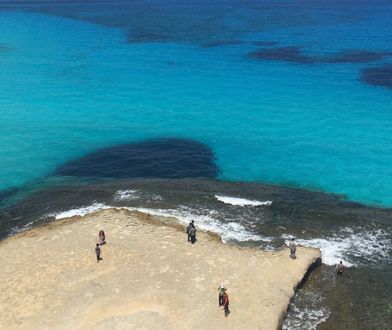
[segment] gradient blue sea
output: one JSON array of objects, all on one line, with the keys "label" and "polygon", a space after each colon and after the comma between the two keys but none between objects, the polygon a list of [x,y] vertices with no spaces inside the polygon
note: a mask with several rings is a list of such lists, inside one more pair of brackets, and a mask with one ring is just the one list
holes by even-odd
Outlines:
[{"label": "gradient blue sea", "polygon": [[[367,84],[360,80],[361,70],[392,63],[392,57],[358,63],[335,63],[258,59],[250,58],[249,54],[260,49],[297,46],[308,56],[322,58],[350,51],[392,52],[392,3],[388,1],[366,2],[317,1],[313,2],[231,2],[211,4],[201,3],[125,2],[118,3],[100,2],[84,4],[75,2],[60,6],[57,2],[46,7],[10,3],[0,9],[0,190],[27,185],[48,175],[59,165],[102,147],[159,137],[187,137],[207,144],[214,150],[223,180],[263,182],[297,186],[346,195],[350,199],[371,204],[392,206],[392,89]],[[112,23],[121,13],[121,6],[127,6],[126,23]],[[158,36],[154,39],[151,31],[163,32],[165,38]],[[269,46],[256,45],[257,41],[277,43]]]}]

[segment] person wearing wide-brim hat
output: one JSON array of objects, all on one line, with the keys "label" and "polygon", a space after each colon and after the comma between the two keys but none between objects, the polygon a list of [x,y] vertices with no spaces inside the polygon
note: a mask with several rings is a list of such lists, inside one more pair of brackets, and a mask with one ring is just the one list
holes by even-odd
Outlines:
[{"label": "person wearing wide-brim hat", "polygon": [[224,301],[224,294],[226,290],[226,288],[225,288],[223,283],[222,282],[220,286],[219,286],[217,290],[219,291],[218,300],[219,307],[223,306],[224,304],[223,299]]}]

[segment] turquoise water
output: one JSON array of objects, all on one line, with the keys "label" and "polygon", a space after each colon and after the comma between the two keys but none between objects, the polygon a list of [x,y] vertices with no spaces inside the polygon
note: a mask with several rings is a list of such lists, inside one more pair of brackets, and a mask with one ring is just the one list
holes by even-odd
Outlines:
[{"label": "turquoise water", "polygon": [[[227,235],[236,241],[260,247],[279,246],[289,237],[296,237],[300,244],[322,248],[323,265],[294,298],[284,324],[284,329],[386,329],[391,323],[390,295],[391,255],[391,211],[369,208],[341,202],[331,196],[295,189],[277,188],[252,183],[273,183],[342,194],[352,200],[392,207],[392,31],[390,27],[392,2],[384,0],[371,1],[267,1],[175,1],[171,0],[77,1],[50,1],[0,2],[0,236],[11,234],[47,220],[48,215],[98,209],[100,205],[128,206],[159,211],[176,211],[172,215],[194,220],[199,227]],[[127,151],[138,160],[125,170],[143,169],[139,156],[157,158],[163,172],[205,170],[206,163],[215,171],[209,155],[209,149],[214,151],[222,180],[122,180],[84,185],[84,174],[92,160],[101,159],[105,166],[127,164]],[[216,196],[239,197],[273,204],[256,208],[222,203]],[[334,265],[339,259],[352,266],[342,283],[336,284]],[[155,150],[166,140],[167,155],[178,150],[177,158],[170,163]],[[7,189],[19,188],[22,194],[1,203]],[[119,150],[116,164],[110,156],[113,150]],[[80,174],[73,178],[53,174],[76,173]],[[189,159],[201,161],[184,169]],[[98,168],[107,174],[110,168]]]},{"label": "turquoise water", "polygon": [[[61,9],[49,15],[51,8],[22,12],[23,6],[12,7],[0,12],[0,190],[23,186],[48,175],[61,164],[102,147],[159,137],[186,137],[208,144],[214,150],[223,180],[265,182],[298,186],[346,195],[350,199],[372,204],[392,205],[392,89],[366,84],[359,79],[362,69],[392,63],[392,57],[388,55],[376,60],[331,63],[321,59],[344,51],[361,50],[376,52],[392,52],[390,21],[392,6],[386,2],[349,4],[339,7],[336,2],[306,9],[307,3],[296,6],[266,4],[268,11],[248,5],[226,4],[226,12],[199,3],[200,21],[186,23],[189,16],[170,13],[163,28],[167,38],[155,40],[147,33],[144,42],[132,42],[132,36],[140,36],[138,28],[159,26],[160,22],[138,19],[125,26],[110,24],[111,12],[98,15],[99,5],[91,6],[91,13],[76,4],[66,7],[75,14],[74,20],[68,12],[60,17]],[[318,59],[309,63],[281,58],[272,60],[248,58],[249,53],[265,48],[300,46],[304,54]],[[210,41],[230,40],[215,47],[202,47]],[[259,47],[253,41],[276,42],[275,46]],[[182,32],[178,35],[171,35],[177,26]],[[118,7],[112,5],[112,14],[118,14]],[[206,30],[198,30],[203,20]]]}]

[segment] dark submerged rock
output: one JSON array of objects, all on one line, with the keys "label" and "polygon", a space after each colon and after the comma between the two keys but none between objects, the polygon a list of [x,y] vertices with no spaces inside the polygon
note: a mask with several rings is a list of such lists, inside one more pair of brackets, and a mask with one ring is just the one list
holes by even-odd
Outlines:
[{"label": "dark submerged rock", "polygon": [[307,55],[302,51],[302,47],[298,46],[288,46],[284,47],[263,48],[248,54],[248,57],[253,59],[266,60],[280,61],[293,62],[301,64],[330,64],[349,63],[356,64],[367,63],[382,60],[392,55],[390,52],[380,52],[364,50],[352,50],[346,51],[325,57],[321,57]]},{"label": "dark submerged rock", "polygon": [[170,37],[163,33],[152,31],[138,31],[134,32],[129,32],[127,37],[127,41],[130,43],[145,43],[162,42],[166,42],[170,41]]},{"label": "dark submerged rock", "polygon": [[252,59],[263,60],[292,62],[302,64],[313,64],[320,61],[318,59],[311,56],[306,55],[302,52],[301,47],[295,46],[289,46],[287,47],[279,47],[262,49],[249,53],[248,57]]},{"label": "dark submerged rock", "polygon": [[379,67],[367,68],[362,70],[361,73],[360,80],[364,83],[371,85],[384,87],[392,90],[392,65],[384,65],[386,66]]},{"label": "dark submerged rock", "polygon": [[377,52],[365,50],[351,50],[347,51],[328,57],[324,62],[331,63],[366,63],[381,60],[386,58],[392,55],[390,52]]},{"label": "dark submerged rock", "polygon": [[217,41],[213,41],[202,44],[202,47],[206,48],[210,48],[224,46],[233,46],[243,44],[246,42],[239,40],[215,40]]},{"label": "dark submerged rock", "polygon": [[219,173],[212,150],[206,145],[193,140],[172,138],[174,139],[157,139],[144,141],[137,143],[118,145],[111,147],[98,150],[87,155],[79,159],[73,160],[60,167],[55,171],[55,175],[84,177],[95,178],[117,178],[121,179],[128,178],[215,178]]},{"label": "dark submerged rock", "polygon": [[252,44],[258,46],[263,47],[267,47],[274,46],[278,44],[278,42],[274,41],[256,41],[252,42]]},{"label": "dark submerged rock", "polygon": [[10,50],[10,48],[5,44],[0,43],[0,52],[5,52]]}]

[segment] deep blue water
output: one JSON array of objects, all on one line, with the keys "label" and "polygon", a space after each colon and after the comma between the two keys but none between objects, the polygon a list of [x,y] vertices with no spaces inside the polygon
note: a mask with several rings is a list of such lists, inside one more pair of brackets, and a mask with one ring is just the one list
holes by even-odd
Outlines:
[{"label": "deep blue water", "polygon": [[392,5],[389,1],[313,1],[287,2],[283,1],[225,2],[185,2],[141,1],[65,3],[51,2],[2,3],[0,15],[0,189],[19,187],[46,176],[64,163],[104,147],[162,137],[190,138],[208,145],[214,152],[223,180],[278,183],[347,195],[350,199],[373,204],[392,205],[392,106],[391,71],[386,69],[392,62],[392,31],[390,24]]}]

